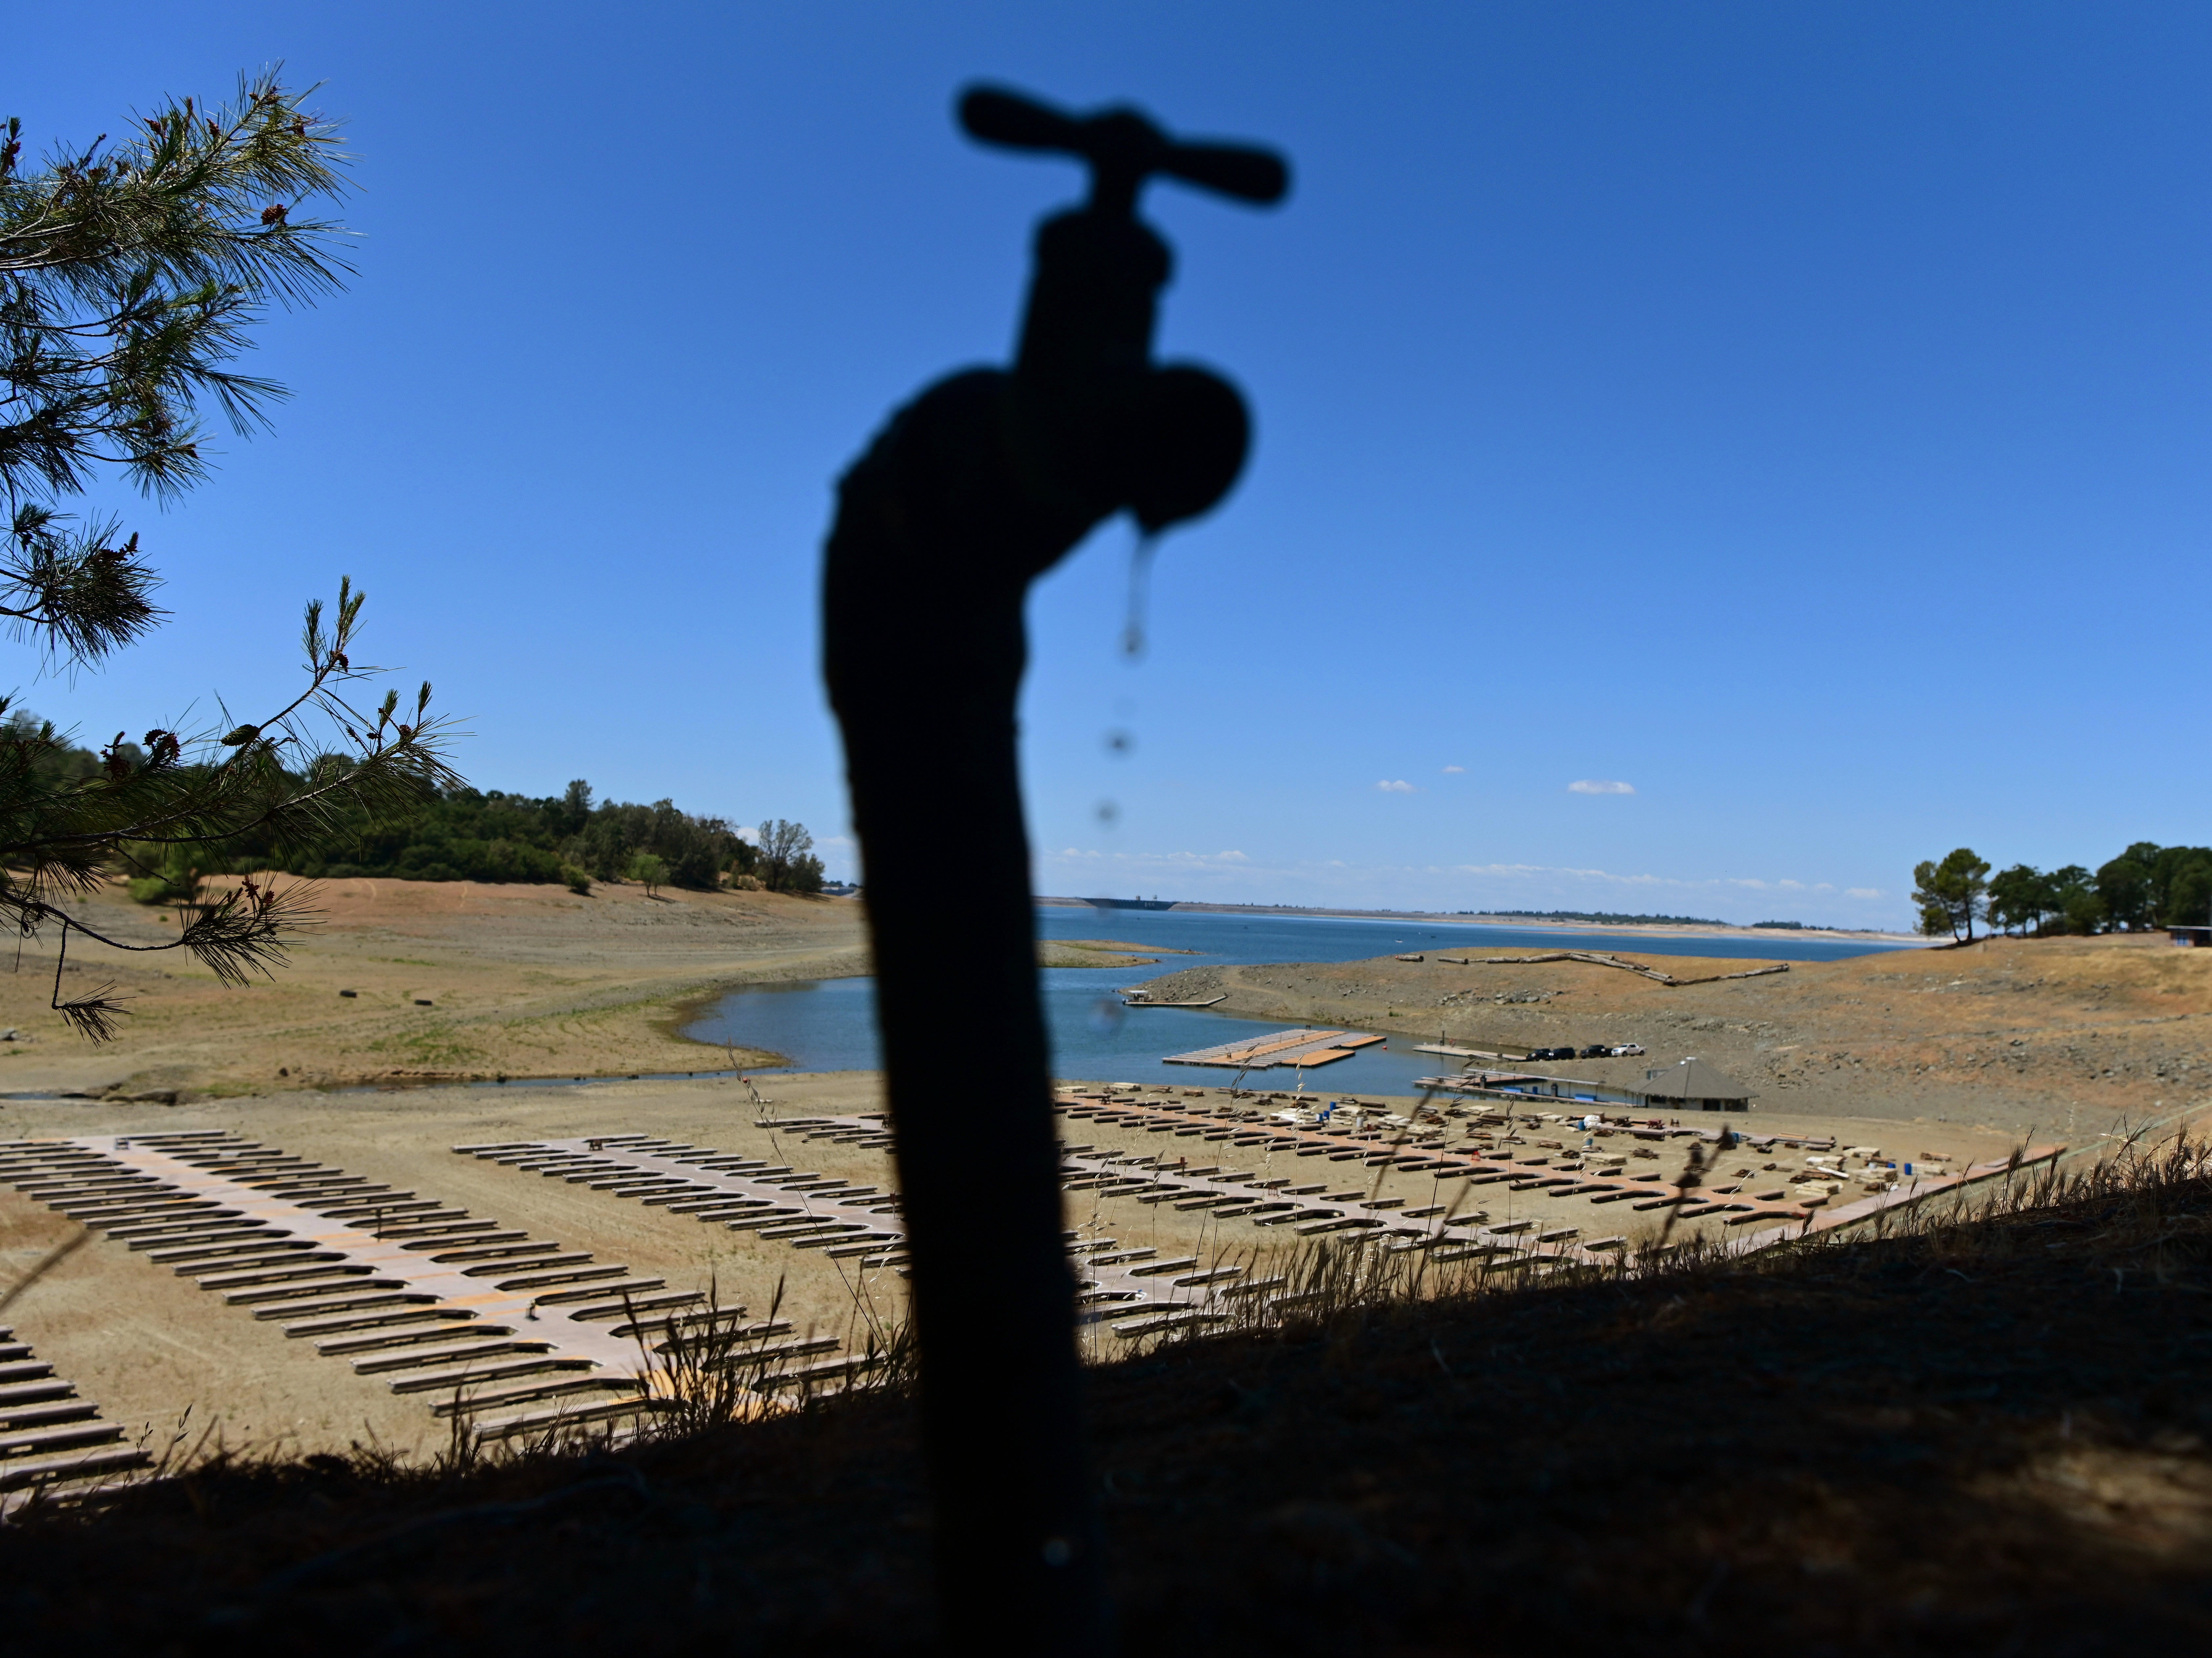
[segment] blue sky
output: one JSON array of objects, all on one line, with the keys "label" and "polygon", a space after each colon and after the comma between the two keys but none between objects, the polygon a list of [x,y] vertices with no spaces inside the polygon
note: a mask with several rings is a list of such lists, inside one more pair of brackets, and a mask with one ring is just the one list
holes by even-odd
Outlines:
[{"label": "blue sky", "polygon": [[957,87],[988,76],[1080,105],[1129,98],[1183,131],[1266,138],[1294,161],[1292,199],[1265,213],[1156,186],[1148,203],[1180,254],[1161,345],[1231,373],[1257,410],[1254,461],[1228,505],[1159,550],[1142,661],[1120,659],[1131,537],[1109,525],[1036,592],[1024,754],[1042,891],[1435,908],[1611,908],[1879,926],[1906,923],[1911,863],[1965,842],[2000,862],[2099,863],[2131,840],[2212,841],[2202,722],[2212,422],[2212,12],[2182,5],[790,4],[590,6],[540,3],[37,6],[12,19],[1,104],[35,139],[91,137],[165,93],[223,94],[238,70],[282,58],[350,125],[360,274],[349,292],[270,325],[253,366],[295,387],[273,435],[227,445],[216,478],[172,511],[133,507],[175,617],[155,641],[73,684],[13,671],[27,703],[95,737],[283,694],[300,602],[348,573],[370,591],[369,655],[434,680],[441,705],[469,719],[460,764],[480,786],[548,793],[580,775],[605,795],[808,823],[849,873],[839,754],[816,673],[813,586],[833,480],[892,407],[941,373],[1007,352],[1034,220],[1076,193],[1073,167],[975,149],[948,118]]}]

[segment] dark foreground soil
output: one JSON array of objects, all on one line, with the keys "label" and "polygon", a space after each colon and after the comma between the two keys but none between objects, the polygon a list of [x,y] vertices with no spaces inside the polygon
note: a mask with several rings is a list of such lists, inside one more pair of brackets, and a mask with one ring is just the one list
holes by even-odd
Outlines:
[{"label": "dark foreground soil", "polygon": [[[2212,1189],[2191,1179],[1909,1239],[1829,1247],[1764,1263],[1347,1316],[1333,1326],[1170,1349],[1096,1375],[1096,1436],[1123,1651],[1149,1654],[2167,1654],[2212,1649]],[[171,1653],[915,1652],[930,1649],[927,1516],[905,1402],[879,1396],[680,1442],[442,1476],[396,1477],[331,1458],[283,1467],[213,1469],[128,1494],[94,1515],[33,1511],[0,1532],[0,1622],[15,1651]]]}]

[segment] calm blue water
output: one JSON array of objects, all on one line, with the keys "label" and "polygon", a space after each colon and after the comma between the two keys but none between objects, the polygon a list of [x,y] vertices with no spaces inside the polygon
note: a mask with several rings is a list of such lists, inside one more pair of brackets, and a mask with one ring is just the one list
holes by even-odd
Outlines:
[{"label": "calm blue water", "polygon": [[[1253,915],[1200,911],[1146,911],[1043,906],[1037,910],[1040,933],[1047,938],[1113,940],[1198,951],[1219,964],[1357,960],[1407,951],[1443,949],[1451,953],[1587,949],[1613,950],[1632,953],[1792,961],[1832,961],[1907,945],[1795,938],[1790,933],[1656,937],[1635,930],[1401,922],[1320,916]],[[1171,960],[1153,972],[1173,970]]]},{"label": "calm blue water", "polygon": [[[1056,1075],[1110,1082],[1220,1084],[1233,1072],[1161,1065],[1164,1057],[1283,1026],[1193,1010],[1124,1010],[1113,990],[1186,966],[1358,960],[1397,952],[1597,948],[1666,954],[1811,961],[1838,959],[1893,946],[1788,937],[1656,938],[1635,932],[1401,923],[1334,918],[1041,907],[1039,932],[1048,939],[1109,939],[1196,954],[1164,957],[1156,968],[1050,970],[1042,975]],[[756,987],[732,993],[685,1033],[696,1040],[772,1050],[790,1057],[793,1068],[810,1072],[876,1068],[873,980],[855,978]],[[1416,1077],[1436,1074],[1445,1061],[1409,1051],[1433,1034],[1402,1033],[1346,1060],[1307,1072],[1307,1092],[1408,1094]],[[1297,1072],[1285,1068],[1248,1078],[1286,1090],[1296,1086]]]}]

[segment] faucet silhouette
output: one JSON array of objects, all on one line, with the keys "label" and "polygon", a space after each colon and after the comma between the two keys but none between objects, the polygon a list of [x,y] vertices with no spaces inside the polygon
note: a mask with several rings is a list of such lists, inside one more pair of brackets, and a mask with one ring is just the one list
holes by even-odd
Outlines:
[{"label": "faucet silhouette", "polygon": [[1029,586],[1109,516],[1127,510],[1148,534],[1206,512],[1233,486],[1249,447],[1249,418],[1236,388],[1206,369],[1151,360],[1158,296],[1172,268],[1168,245],[1136,216],[1141,187],[1159,175],[1255,203],[1280,200],[1289,177],[1278,156],[1246,147],[1176,143],[1141,113],[1121,107],[1077,118],[1002,89],[975,88],[960,100],[961,124],[984,143],[1079,156],[1091,168],[1090,200],[1040,226],[1026,313],[1013,365],[954,373],[898,410],[842,480],[823,571],[824,673],[844,740],[878,985],[878,1017],[909,1247],[926,1457],[933,1491],[940,1612],[948,1650],[1103,1652],[1109,1638],[1082,1424],[1074,1283],[1066,1250],[1048,1045],[1038,993],[1033,896],[1016,757],[1016,700],[1027,656],[1022,611]]}]

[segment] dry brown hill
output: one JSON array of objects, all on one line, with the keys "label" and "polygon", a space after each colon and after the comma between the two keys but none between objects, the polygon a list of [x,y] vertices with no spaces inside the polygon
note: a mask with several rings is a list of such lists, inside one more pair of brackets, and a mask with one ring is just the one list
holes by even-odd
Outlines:
[{"label": "dry brown hill", "polygon": [[[1784,974],[1669,987],[1626,971],[1573,961],[1486,965],[1474,950],[1467,966],[1438,958],[1191,969],[1151,982],[1162,999],[1226,994],[1220,1011],[1291,1022],[1413,1033],[1480,1049],[1642,1042],[1648,1058],[1576,1061],[1572,1074],[1603,1083],[1632,1084],[1646,1069],[1696,1054],[1757,1090],[1759,1104],[1794,1113],[1954,1121],[2021,1134],[2037,1128],[2064,1139],[2105,1131],[2117,1118],[2168,1115],[2212,1095],[2212,951],[2177,949],[2162,936],[1982,941],[1964,949],[1893,950],[1827,963],[1791,963]],[[1746,972],[1758,962],[1623,954],[1621,957],[1682,978]]]},{"label": "dry brown hill", "polygon": [[[72,938],[64,978],[67,988],[112,980],[132,999],[117,1042],[97,1049],[69,1035],[46,1006],[54,984],[54,936],[24,947],[0,985],[0,1028],[16,1027],[17,1040],[0,1043],[0,1090],[109,1088],[217,1096],[359,1082],[485,1076],[604,1075],[712,1068],[721,1056],[675,1034],[690,1004],[746,980],[828,977],[866,970],[859,908],[852,901],[665,889],[649,899],[639,885],[599,886],[584,896],[555,886],[407,882],[362,878],[317,884],[322,925],[300,938],[288,968],[244,988],[227,987],[179,952],[140,956]],[[87,906],[91,922],[127,944],[175,938],[175,911],[141,908],[112,892]]]}]

